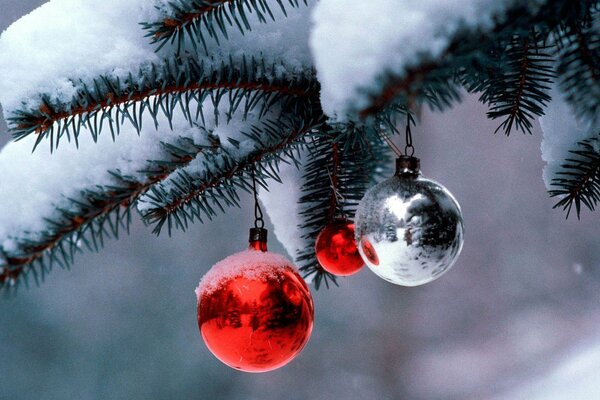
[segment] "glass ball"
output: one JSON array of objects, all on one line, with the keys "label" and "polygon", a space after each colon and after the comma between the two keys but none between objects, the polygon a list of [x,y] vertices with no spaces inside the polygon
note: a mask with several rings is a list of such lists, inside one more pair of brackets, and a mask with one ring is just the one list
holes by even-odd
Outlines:
[{"label": "glass ball", "polygon": [[282,367],[297,357],[310,338],[314,319],[314,309],[312,297],[306,284],[293,265],[283,256],[269,252],[250,249],[233,255],[215,265],[203,278],[196,292],[198,301],[197,316],[200,333],[209,350],[223,363],[235,369],[253,373],[266,372]]},{"label": "glass ball", "polygon": [[364,262],[357,248],[355,237],[354,224],[346,220],[338,220],[326,226],[319,234],[316,240],[315,247],[316,258],[321,266],[328,272],[337,276],[349,276],[354,274],[364,267]]},{"label": "glass ball", "polygon": [[357,209],[355,221],[356,239],[360,253],[368,267],[376,274],[385,280],[398,285],[407,286],[417,286],[433,281],[449,270],[456,260],[463,246],[463,220],[460,206],[451,193],[439,183],[422,177],[418,169],[418,159],[411,157],[402,157],[411,161],[403,160],[393,177],[376,185],[367,191]]}]

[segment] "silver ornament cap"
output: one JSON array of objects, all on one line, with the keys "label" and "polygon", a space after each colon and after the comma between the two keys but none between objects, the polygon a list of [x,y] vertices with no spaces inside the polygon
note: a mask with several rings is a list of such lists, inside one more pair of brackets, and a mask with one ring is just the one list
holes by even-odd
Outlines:
[{"label": "silver ornament cap", "polygon": [[450,192],[439,183],[422,177],[420,171],[420,159],[409,156],[401,156],[396,161],[396,172],[394,176],[369,189],[359,204],[355,219],[355,232],[358,249],[367,266],[376,274],[385,280],[401,286],[417,286],[433,281],[449,270],[458,257],[463,245],[463,232],[464,228],[462,214],[459,204]]}]

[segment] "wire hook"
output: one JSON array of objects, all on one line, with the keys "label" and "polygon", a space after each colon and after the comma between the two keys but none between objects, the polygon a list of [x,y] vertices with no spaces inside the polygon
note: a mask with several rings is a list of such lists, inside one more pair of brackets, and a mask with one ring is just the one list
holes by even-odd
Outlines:
[{"label": "wire hook", "polygon": [[263,213],[258,199],[256,183],[256,169],[254,165],[251,171],[254,202],[254,217],[255,215],[254,226],[256,228],[264,228],[264,224]]}]

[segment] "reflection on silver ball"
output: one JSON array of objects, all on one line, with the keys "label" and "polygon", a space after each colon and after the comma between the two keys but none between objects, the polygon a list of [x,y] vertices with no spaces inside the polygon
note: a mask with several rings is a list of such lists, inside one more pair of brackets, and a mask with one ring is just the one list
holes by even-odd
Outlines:
[{"label": "reflection on silver ball", "polygon": [[[404,164],[397,171],[395,176],[375,186],[368,191],[360,202],[356,215],[355,224],[356,239],[360,253],[368,267],[380,277],[394,284],[405,286],[418,286],[435,280],[450,268],[456,260],[462,248],[463,242],[463,222],[460,206],[448,190],[436,182],[421,177],[418,168],[418,159],[411,157],[402,157]],[[412,159],[408,165],[406,159]]]}]

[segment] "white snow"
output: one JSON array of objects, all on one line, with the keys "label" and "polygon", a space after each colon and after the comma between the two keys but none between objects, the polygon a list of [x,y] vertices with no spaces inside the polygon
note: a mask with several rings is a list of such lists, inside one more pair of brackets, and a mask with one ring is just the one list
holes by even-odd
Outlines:
[{"label": "white snow", "polygon": [[198,301],[203,294],[209,294],[220,288],[225,283],[232,278],[243,277],[250,279],[280,279],[283,272],[296,270],[292,263],[285,257],[279,254],[270,252],[264,252],[256,250],[246,250],[234,254],[224,259],[213,266],[202,278],[195,292],[196,293]]},{"label": "white snow", "polygon": [[[322,102],[325,111],[329,116],[344,120],[347,112],[352,113],[368,105],[369,93],[376,93],[382,90],[380,78],[390,71],[400,75],[407,69],[425,60],[438,58],[448,47],[453,34],[464,28],[486,30],[494,25],[493,18],[502,18],[503,12],[517,0],[402,0],[374,0],[366,1],[336,0],[321,0],[313,14],[314,27],[311,33],[310,43],[314,56],[319,80],[322,86]],[[546,0],[527,1],[529,7],[540,7]]]},{"label": "white snow", "polygon": [[[136,172],[144,167],[146,159],[152,159],[161,153],[157,139],[165,137],[165,130],[155,131],[145,130],[140,137],[131,129],[124,129],[116,142],[112,142],[110,134],[100,136],[98,143],[94,144],[89,133],[83,132],[78,150],[72,143],[63,143],[52,156],[47,147],[43,146],[35,152],[31,152],[34,137],[6,145],[0,153],[0,193],[2,193],[2,207],[0,207],[0,247],[7,251],[16,250],[13,240],[25,238],[35,240],[42,229],[49,227],[43,218],[51,218],[57,215],[56,207],[69,208],[68,197],[79,198],[79,191],[115,183],[106,170],[119,170],[125,174],[130,174],[141,179],[141,175]],[[189,124],[183,122],[188,125],[176,124],[177,127],[184,130],[189,129]]]},{"label": "white snow", "polygon": [[[297,258],[298,251],[302,249],[305,245],[305,240],[301,238],[303,233],[299,227],[302,222],[300,215],[300,205],[297,203],[302,195],[301,188],[303,171],[291,163],[289,164],[281,163],[279,173],[282,183],[278,183],[273,181],[269,181],[269,191],[263,190],[259,190],[259,197],[274,227],[274,233],[278,240],[283,246],[289,256],[293,259]],[[300,160],[302,163],[302,156]]]},{"label": "white snow", "polygon": [[145,181],[145,175],[139,172],[147,168],[147,160],[159,160],[168,156],[160,145],[160,141],[176,144],[178,137],[191,138],[196,145],[209,145],[206,131],[215,130],[241,140],[240,125],[258,123],[251,113],[245,121],[241,112],[233,114],[229,126],[222,115],[217,129],[211,99],[206,99],[204,105],[206,123],[203,128],[191,126],[181,112],[175,112],[173,120],[173,131],[169,130],[167,120],[159,115],[159,129],[156,130],[149,114],[145,115],[142,132],[138,135],[132,126],[125,125],[114,143],[109,133],[100,135],[97,143],[93,142],[90,133],[82,129],[78,150],[73,143],[63,142],[52,155],[47,146],[42,145],[35,152],[31,153],[34,136],[6,145],[0,153],[0,192],[2,196],[2,206],[0,210],[0,248],[7,252],[17,251],[16,244],[24,239],[38,240],[41,230],[49,228],[44,219],[58,216],[57,208],[70,209],[75,206],[67,198],[78,198],[81,191],[115,183],[114,178],[107,172],[119,170],[123,174]]},{"label": "white snow", "polygon": [[[157,183],[155,187],[167,193],[178,188],[177,181],[180,174],[184,173],[188,176],[196,177],[200,179],[208,172],[216,174],[232,159],[240,160],[256,149],[257,143],[243,133],[251,133],[251,127],[261,128],[261,121],[275,120],[280,116],[278,106],[271,107],[265,114],[260,115],[260,106],[249,111],[245,119],[240,106],[227,124],[225,116],[229,107],[229,101],[222,101],[217,108],[219,116],[218,122],[213,118],[206,119],[204,127],[219,138],[221,150],[217,153],[201,153],[186,166],[180,169],[161,182]],[[143,213],[154,207],[152,198],[147,195],[142,195],[139,200],[137,207],[139,211]],[[213,103],[208,99],[204,102],[203,109],[204,115],[213,116],[215,108]],[[272,143],[264,137],[261,143],[267,146]],[[234,139],[236,144],[231,143],[228,139]]]},{"label": "white snow", "polygon": [[543,133],[543,139],[541,145],[542,158],[546,163],[543,172],[543,178],[547,188],[551,189],[551,182],[563,162],[570,156],[569,151],[574,149],[577,142],[591,137],[599,132],[593,132],[589,123],[577,119],[576,114],[569,104],[565,100],[563,95],[557,87],[554,87],[552,91],[552,100],[546,110],[546,114],[542,117],[539,120]]},{"label": "white snow", "polygon": [[283,13],[275,0],[266,0],[276,20],[267,17],[267,23],[260,23],[255,13],[247,14],[252,30],[244,34],[240,33],[237,27],[229,27],[228,32],[229,40],[219,39],[219,44],[209,43],[209,55],[219,61],[232,55],[234,59],[238,59],[245,55],[248,60],[252,56],[265,58],[268,66],[270,61],[281,62],[285,63],[276,72],[282,75],[292,75],[304,73],[312,67],[312,60],[308,42],[308,34],[310,26],[310,15],[316,0],[308,0],[308,7],[301,0],[299,7],[294,8],[285,2],[287,18]]},{"label": "white snow", "polygon": [[[46,93],[54,100],[68,102],[72,97],[80,80],[88,84],[96,77],[102,74],[123,78],[150,63],[156,63],[175,51],[174,46],[165,46],[158,55],[139,22],[161,20],[161,12],[153,6],[165,4],[168,0],[104,0],[100,2],[93,0],[51,0],[10,26],[0,37],[0,101],[7,117],[23,103],[34,110],[39,101],[37,94]],[[288,18],[284,17],[276,1],[271,1],[276,21],[265,24],[259,23],[255,13],[249,15],[249,21],[254,30],[242,35],[236,27],[229,28],[229,40],[220,39],[219,46],[215,40],[207,39],[210,57],[201,55],[208,62],[220,63],[225,57],[265,57],[267,65],[278,60],[286,64],[277,72],[298,73],[311,66],[307,34],[309,23],[310,8],[303,5],[297,8],[287,7]]]},{"label": "white snow", "polygon": [[100,2],[88,0],[52,0],[12,24],[0,37],[0,100],[7,115],[24,101],[33,107],[38,93],[46,93],[56,100],[70,100],[75,91],[74,81],[82,80],[89,83],[91,79],[101,74],[111,74],[122,77],[146,62],[157,62],[159,58],[138,24],[142,21],[156,18],[157,14],[152,1],[142,0],[104,0]]},{"label": "white snow", "polygon": [[[162,19],[160,9],[168,0],[107,0],[100,2],[89,0],[51,0],[10,26],[0,37],[0,102],[7,117],[24,104],[33,109],[38,107],[40,93],[49,94],[54,101],[69,101],[81,82],[88,83],[101,74],[121,78],[173,52],[173,48],[165,46],[160,54],[156,54],[139,22]],[[24,239],[36,240],[47,225],[43,219],[56,217],[58,207],[67,208],[73,205],[66,198],[76,198],[82,190],[113,184],[114,180],[107,170],[120,170],[122,174],[144,179],[138,171],[147,167],[146,161],[166,156],[158,142],[173,142],[178,136],[191,137],[198,144],[207,144],[204,129],[192,128],[176,108],[173,132],[168,129],[167,121],[159,114],[159,130],[155,130],[153,121],[146,115],[140,136],[126,122],[114,144],[108,132],[101,133],[97,144],[92,142],[90,133],[85,129],[81,130],[79,150],[63,138],[58,150],[52,156],[44,143],[32,154],[34,135],[20,142],[7,145],[0,154],[0,191],[3,197],[3,206],[0,210],[0,248],[7,252],[17,251],[16,243]],[[276,1],[271,1],[276,21],[265,24],[259,23],[255,13],[248,15],[253,31],[242,34],[234,27],[229,29],[229,41],[221,39],[219,44],[209,39],[209,56],[199,54],[199,58],[220,62],[225,57],[264,57],[267,65],[283,63],[274,73],[305,73],[311,64],[307,33],[311,8],[302,5],[297,8],[287,7],[288,17],[284,17]],[[202,106],[206,121],[205,128],[221,138],[231,156],[241,157],[253,149],[253,143],[241,133],[260,123],[257,114],[251,111],[247,121],[237,114],[227,125],[223,114],[219,124],[213,119],[214,106],[208,98]],[[186,171],[199,174],[205,167],[203,155],[194,160]],[[241,142],[239,149],[227,144],[228,136]],[[229,107],[225,98],[219,107]]]}]

